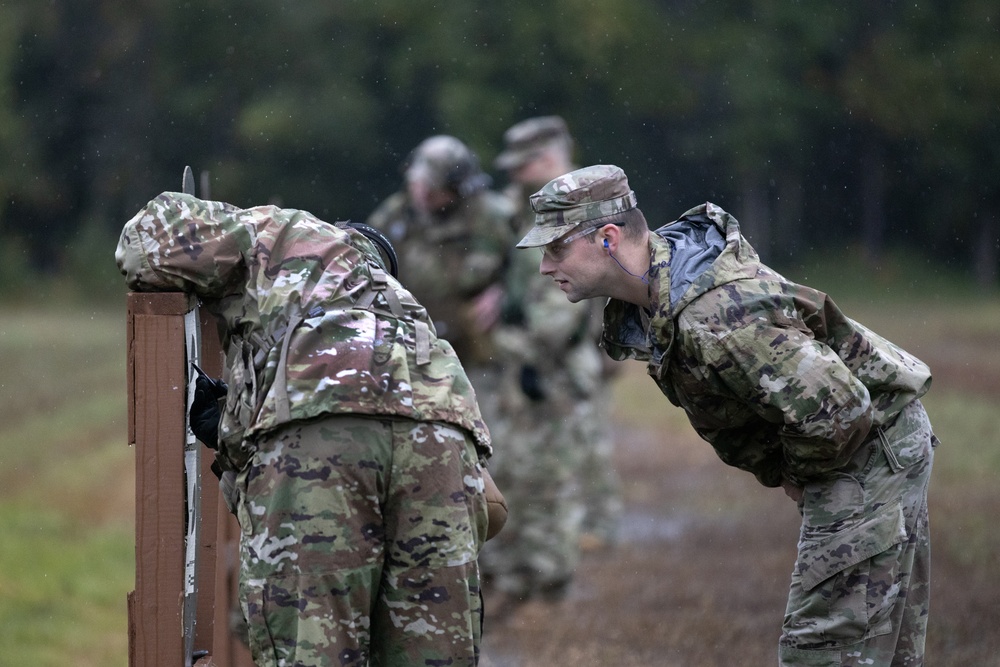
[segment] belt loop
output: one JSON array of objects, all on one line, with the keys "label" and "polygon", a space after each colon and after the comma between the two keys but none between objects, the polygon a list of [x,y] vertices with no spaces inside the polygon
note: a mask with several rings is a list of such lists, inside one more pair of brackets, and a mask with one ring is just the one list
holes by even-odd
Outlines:
[{"label": "belt loop", "polygon": [[883,428],[880,425],[877,429],[877,433],[888,464],[894,474],[903,469],[891,447],[888,439]]}]

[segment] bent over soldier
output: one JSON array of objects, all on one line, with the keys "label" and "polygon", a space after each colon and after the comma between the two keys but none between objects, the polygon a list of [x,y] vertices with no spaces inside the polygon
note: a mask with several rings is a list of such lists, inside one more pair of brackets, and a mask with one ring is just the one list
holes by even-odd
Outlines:
[{"label": "bent over soldier", "polygon": [[475,665],[482,631],[477,556],[488,530],[483,466],[491,451],[489,434],[480,416],[473,389],[450,345],[438,337],[425,309],[390,274],[374,243],[351,226],[326,223],[306,212],[267,206],[245,209],[166,192],[152,201],[124,226],[115,256],[130,288],[137,290],[181,290],[195,293],[220,322],[226,354],[224,380],[228,387],[216,444],[220,461],[237,473],[235,510],[242,530],[240,592],[254,659],[257,665]]},{"label": "bent over soldier", "polygon": [[930,370],[918,359],[844,314],[826,294],[788,280],[761,263],[733,217],[710,202],[691,209],[674,222],[650,232],[622,169],[611,165],[595,165],[556,177],[531,197],[537,220],[518,247],[543,247],[540,272],[554,279],[570,301],[607,296],[602,344],[611,358],[645,360],[649,374],[670,402],[684,409],[697,434],[710,443],[724,462],[750,472],[766,487],[781,487],[799,506],[802,524],[778,653],[782,667],[922,666],[928,615],[930,538],[928,530],[927,491],[937,441],[920,400],[931,384]]}]

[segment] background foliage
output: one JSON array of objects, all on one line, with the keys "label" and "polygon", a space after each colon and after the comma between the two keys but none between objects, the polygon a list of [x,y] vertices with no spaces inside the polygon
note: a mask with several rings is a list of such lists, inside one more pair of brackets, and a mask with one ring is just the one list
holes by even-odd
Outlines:
[{"label": "background foliage", "polygon": [[204,0],[196,3],[171,0],[0,0],[0,283],[13,295],[35,274],[72,273],[87,290],[106,283],[109,248],[125,220],[162,189],[177,189],[184,164],[211,172],[212,197],[247,206],[274,201],[332,218],[362,219],[399,184],[399,164],[413,146],[432,133],[452,133],[471,145],[489,167],[508,125],[534,114],[560,113],[577,135],[580,163],[612,162],[626,169],[650,221],[663,224],[703,200],[712,200],[737,214],[758,250],[777,266],[810,254],[859,249],[876,265],[887,248],[920,249],[938,262],[964,267],[986,288],[997,283],[1000,62],[1000,6],[989,0],[921,0],[906,3],[661,0],[520,0],[482,4],[463,0]]}]

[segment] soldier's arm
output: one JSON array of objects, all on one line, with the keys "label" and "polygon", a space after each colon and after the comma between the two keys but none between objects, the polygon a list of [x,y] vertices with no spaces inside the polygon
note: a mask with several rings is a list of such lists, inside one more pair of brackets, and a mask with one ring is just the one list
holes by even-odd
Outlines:
[{"label": "soldier's arm", "polygon": [[846,463],[867,436],[872,424],[873,410],[867,388],[854,376],[832,349],[798,329],[759,323],[738,329],[719,340],[719,355],[710,361],[735,395],[744,397],[750,407],[763,419],[774,424],[784,455],[784,477],[796,485],[840,467]]}]

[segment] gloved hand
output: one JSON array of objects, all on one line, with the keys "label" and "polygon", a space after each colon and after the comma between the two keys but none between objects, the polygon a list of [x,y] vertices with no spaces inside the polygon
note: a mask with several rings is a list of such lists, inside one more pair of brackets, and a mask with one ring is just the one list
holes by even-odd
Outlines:
[{"label": "gloved hand", "polygon": [[531,365],[526,365],[521,367],[520,382],[522,391],[531,401],[541,401],[546,397],[537,368]]},{"label": "gloved hand", "polygon": [[192,432],[205,445],[212,449],[218,449],[218,428],[221,417],[219,406],[219,400],[225,397],[228,390],[227,386],[222,380],[210,378],[207,374],[199,373],[196,383],[196,387],[193,401],[189,410],[189,421]]},{"label": "gloved hand", "polygon": [[225,468],[223,466],[217,458],[210,466],[211,471],[216,475],[219,480],[219,487],[228,510],[235,516],[237,512],[236,507],[238,500],[238,492],[236,488],[236,472]]}]

